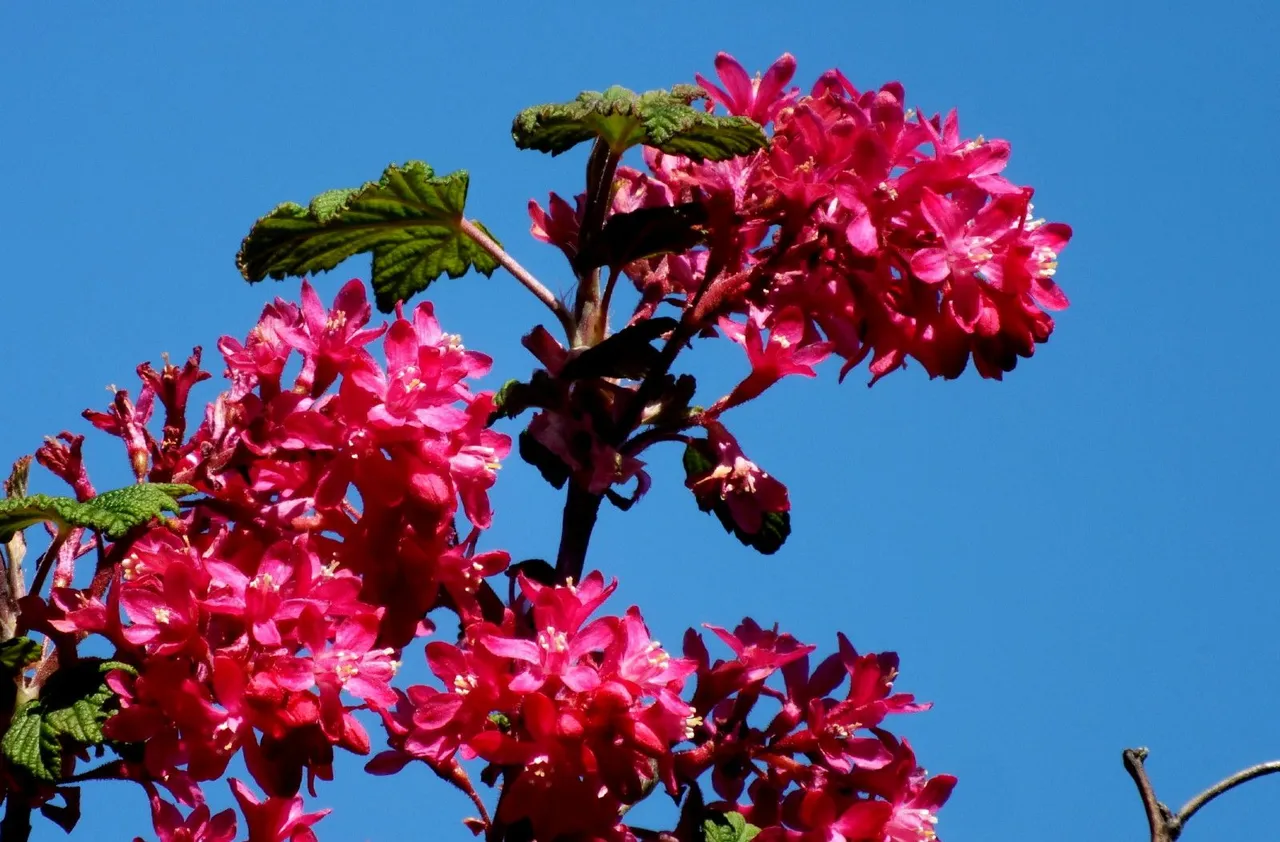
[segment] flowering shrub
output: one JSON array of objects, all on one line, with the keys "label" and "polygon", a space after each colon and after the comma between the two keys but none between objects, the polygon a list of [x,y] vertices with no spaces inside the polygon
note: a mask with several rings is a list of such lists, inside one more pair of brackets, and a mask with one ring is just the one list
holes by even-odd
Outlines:
[{"label": "flowering shrub", "polygon": [[[190,393],[208,374],[198,347],[183,365],[141,366],[137,401],[121,389],[106,412],[85,412],[93,426],[121,440],[138,485],[98,494],[83,463],[83,437],[66,432],[40,447],[34,459],[73,489],[66,499],[27,494],[28,456],[15,466],[0,513],[7,569],[0,662],[17,688],[3,703],[4,842],[27,838],[34,808],[70,831],[78,815],[78,783],[98,778],[137,781],[149,800],[160,840],[310,840],[326,811],[305,813],[300,790],[332,779],[335,751],[369,754],[368,772],[385,776],[420,761],[475,803],[466,825],[489,840],[929,840],[956,778],[923,772],[910,745],[886,729],[890,716],[928,709],[895,688],[897,656],[861,653],[841,634],[836,651],[813,663],[815,647],[747,618],[733,630],[688,631],[679,652],[653,641],[639,608],[610,605],[617,583],[585,565],[589,540],[602,501],[627,509],[649,491],[649,448],[679,442],[693,501],[745,544],[772,554],[791,531],[787,488],[748,457],[725,423],[728,411],[837,356],[842,378],[866,359],[872,383],[914,360],[931,376],[956,377],[972,362],[980,376],[998,379],[1053,332],[1049,311],[1068,304],[1052,277],[1070,228],[1032,218],[1031,190],[1006,180],[1007,142],[962,139],[955,114],[931,118],[906,108],[900,84],[863,92],[831,70],[805,94],[790,86],[796,63],[786,55],[755,80],[723,53],[716,60],[718,81],[637,95],[619,88],[521,112],[512,128],[517,145],[557,154],[592,140],[584,193],[528,205],[533,236],[562,250],[578,280],[573,300],[559,300],[518,264],[480,224],[463,216],[467,174],[436,175],[421,162],[388,168],[381,181],[279,207],[254,225],[237,260],[248,281],[325,271],[355,253],[373,253],[372,289],[391,322],[375,326],[363,283],[350,281],[327,306],[304,279],[299,303],[277,298],[243,340],[221,339],[227,387],[191,420]],[[429,303],[403,303],[437,277],[503,267],[545,303],[564,335],[536,325],[523,340],[540,367],[495,393],[475,389],[492,362],[440,328]],[[558,558],[512,564],[506,551],[481,547],[494,516],[487,494],[514,442],[495,428],[529,412],[517,452],[567,497]],[[744,348],[749,372],[726,394],[697,405],[695,378],[672,371],[681,350],[721,335]],[[202,790],[239,756],[253,781],[229,780],[240,810],[211,815]],[[664,830],[629,825],[628,809],[661,792],[679,807]],[[422,639],[434,684],[401,687],[396,670]],[[43,520],[52,538],[25,587],[23,529]],[[444,612],[460,623],[456,640],[435,633]],[[639,145],[643,170],[621,163]]]}]

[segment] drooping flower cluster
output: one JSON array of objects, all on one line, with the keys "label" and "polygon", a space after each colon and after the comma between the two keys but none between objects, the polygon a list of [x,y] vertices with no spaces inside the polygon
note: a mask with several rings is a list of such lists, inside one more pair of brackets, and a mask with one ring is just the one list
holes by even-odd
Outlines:
[{"label": "drooping flower cluster", "polygon": [[[220,342],[231,386],[211,403],[197,431],[185,438],[188,395],[202,378],[198,349],[183,368],[141,366],[142,391],[135,405],[122,390],[107,413],[85,413],[95,426],[122,439],[138,480],[189,484],[205,495],[181,517],[105,547],[106,566],[88,587],[75,587],[72,558],[57,568],[50,606],[28,597],[38,628],[65,647],[87,634],[104,635],[137,676],[119,670],[107,678],[121,708],[104,726],[107,738],[140,747],[120,765],[120,776],[165,786],[181,804],[202,804],[199,782],[220,778],[237,752],[270,798],[260,810],[288,815],[302,780],[329,779],[335,747],[367,754],[371,741],[353,711],[389,709],[397,700],[390,686],[402,647],[431,628],[426,613],[444,603],[469,620],[480,616],[486,577],[506,568],[505,552],[475,552],[477,534],[491,521],[487,492],[511,441],[487,428],[493,396],[473,393],[467,381],[486,373],[491,361],[441,331],[427,303],[378,330],[366,328],[370,313],[361,281],[351,281],[328,309],[304,282],[301,306],[277,299],[243,342],[227,337]],[[37,458],[86,497],[94,493],[81,459],[81,438],[68,435],[44,445]],[[157,828],[178,828],[171,806],[156,800]],[[165,410],[163,436],[154,438],[147,425],[157,401]],[[459,503],[472,528],[461,540],[454,525]],[[297,373],[290,389],[282,382],[295,354]],[[254,831],[254,841],[302,837]],[[236,785],[241,804],[257,803],[243,784]],[[366,349],[381,337],[385,364]]]},{"label": "drooping flower cluster", "polygon": [[[892,82],[872,91],[859,91],[838,69],[824,73],[806,97],[786,88],[795,71],[795,60],[784,54],[761,79],[751,80],[733,58],[722,53],[715,61],[722,87],[697,77],[709,93],[708,106],[756,119],[771,128],[771,147],[747,158],[698,163],[646,149],[649,172],[622,171],[627,183],[618,200],[632,207],[699,201],[717,210],[712,216],[708,250],[641,261],[627,269],[643,295],[642,310],[668,299],[692,305],[709,261],[720,269],[698,306],[707,314],[747,313],[747,326],[782,328],[789,356],[830,349],[845,360],[841,376],[869,356],[873,381],[902,366],[908,356],[917,359],[931,376],[958,377],[971,358],[981,376],[998,379],[1049,337],[1054,323],[1046,311],[1067,307],[1067,298],[1053,280],[1058,256],[1072,236],[1069,226],[1034,218],[1031,188],[1015,185],[1002,175],[1011,154],[1008,141],[962,138],[956,112],[930,118],[908,108],[903,87]],[[752,357],[753,376],[759,378],[760,363]],[[804,329],[797,336],[793,326],[799,316]]]},{"label": "drooping flower cluster", "polygon": [[[656,441],[683,441],[713,463],[687,462],[690,486],[703,509],[717,511],[726,527],[767,553],[777,542],[760,539],[760,512],[787,513],[785,489],[772,480],[757,493],[749,478],[767,475],[747,459],[723,425],[723,413],[757,397],[787,375],[816,376],[815,366],[833,354],[842,359],[841,379],[868,358],[872,383],[915,358],[931,377],[957,378],[971,361],[981,377],[999,379],[1048,338],[1055,325],[1048,311],[1066,308],[1068,299],[1054,281],[1058,255],[1072,237],[1070,227],[1033,217],[1032,191],[1003,177],[1011,149],[1007,141],[962,138],[956,113],[930,117],[907,107],[905,91],[898,82],[861,92],[838,69],[824,73],[806,96],[790,84],[797,65],[789,54],[778,59],[763,76],[752,79],[731,56],[717,56],[718,85],[698,75],[709,113],[718,109],[759,122],[768,131],[769,147],[727,160],[698,160],[644,148],[645,171],[620,166],[613,181],[608,216],[696,208],[701,242],[688,250],[657,254],[617,267],[633,282],[641,297],[626,321],[629,330],[655,323],[664,305],[676,308],[678,328],[652,332],[680,345],[697,336],[724,335],[745,349],[751,372],[728,393],[696,410],[679,382],[649,392],[650,402],[636,429],[648,422],[656,428],[633,438],[616,424],[638,388],[621,377],[602,389],[569,383],[545,398],[529,432],[533,439],[597,494],[639,476],[635,499],[648,485],[639,454]],[[547,209],[531,201],[532,236],[557,246],[575,266],[582,247],[589,194],[571,203],[552,193]],[[528,345],[553,378],[573,353],[541,337]]]}]

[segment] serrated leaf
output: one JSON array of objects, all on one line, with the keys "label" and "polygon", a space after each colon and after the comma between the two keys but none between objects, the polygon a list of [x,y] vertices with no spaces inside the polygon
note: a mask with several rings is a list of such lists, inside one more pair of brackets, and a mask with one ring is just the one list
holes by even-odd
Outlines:
[{"label": "serrated leaf", "polygon": [[748,154],[767,146],[768,140],[760,126],[747,118],[711,115],[690,105],[695,100],[705,97],[705,90],[683,84],[670,90],[657,90],[639,94],[616,85],[603,92],[585,91],[571,102],[535,106],[524,110],[513,120],[512,135],[518,148],[536,150],[558,155],[582,142],[600,138],[616,156],[635,145],[648,145],[670,154],[685,155],[696,161],[709,160],[717,161]]},{"label": "serrated leaf", "polygon": [[587,270],[601,266],[619,267],[640,259],[666,253],[682,253],[701,243],[706,236],[700,226],[707,223],[708,214],[704,205],[695,201],[671,206],[643,208],[609,217],[600,233],[592,238],[577,258],[578,270]]},{"label": "serrated leaf", "polygon": [[0,540],[17,531],[41,522],[51,522],[60,527],[85,527],[102,533],[111,539],[118,539],[134,527],[147,523],[164,512],[177,513],[180,509],[176,498],[196,492],[192,486],[169,483],[144,483],[105,492],[81,503],[73,498],[36,495],[0,500]]},{"label": "serrated leaf", "polygon": [[522,459],[537,468],[545,480],[557,489],[562,488],[570,476],[570,468],[554,453],[530,434],[528,430],[523,430],[518,437],[518,450]]},{"label": "serrated leaf", "polygon": [[105,675],[117,669],[137,674],[131,666],[118,662],[86,658],[55,672],[42,688],[40,697],[24,703],[14,712],[9,729],[0,741],[0,751],[12,765],[25,771],[37,780],[53,783],[60,779],[66,752],[78,752],[103,743],[102,725],[116,710],[116,696],[106,684]]},{"label": "serrated leaf", "polygon": [[39,658],[41,649],[41,644],[29,638],[20,636],[0,642],[0,666],[14,676]]},{"label": "serrated leaf", "polygon": [[711,817],[706,819],[703,824],[703,837],[706,842],[748,842],[760,833],[760,828],[748,823],[740,813],[733,812],[715,814]]},{"label": "serrated leaf", "polygon": [[[790,512],[763,512],[761,528],[755,533],[747,533],[736,523],[725,501],[713,495],[695,496],[695,501],[701,511],[714,513],[727,532],[731,533],[742,543],[765,555],[771,555],[783,546],[790,533]],[[701,440],[695,440],[686,446],[682,461],[687,478],[703,477],[715,468],[715,464],[698,445]]]},{"label": "serrated leaf", "polygon": [[327,191],[316,196],[306,208],[294,203],[283,203],[254,224],[237,255],[237,267],[249,283],[330,270],[356,254],[373,253],[372,282],[379,310],[390,313],[398,300],[407,300],[444,274],[455,279],[473,268],[488,276],[498,267],[497,261],[460,230],[470,176],[461,170],[439,177],[422,161],[410,161],[402,166],[389,165],[378,182],[370,182],[359,188]]},{"label": "serrated leaf", "polygon": [[564,365],[559,375],[560,379],[567,381],[586,378],[602,377],[636,379],[644,378],[661,353],[651,345],[654,340],[675,329],[679,324],[676,319],[669,317],[657,317],[644,320],[629,326],[576,356]]}]

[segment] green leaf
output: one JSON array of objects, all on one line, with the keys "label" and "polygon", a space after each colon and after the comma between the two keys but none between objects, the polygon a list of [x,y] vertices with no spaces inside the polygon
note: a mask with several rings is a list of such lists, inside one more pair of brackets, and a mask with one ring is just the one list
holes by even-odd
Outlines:
[{"label": "green leaf", "polygon": [[[725,501],[714,495],[694,496],[701,511],[714,513],[726,531],[731,533],[742,543],[766,555],[774,554],[785,542],[791,532],[789,512],[766,512],[762,514],[762,526],[756,533],[747,533],[736,523]],[[705,440],[695,440],[686,446],[683,462],[687,478],[703,477],[715,468],[715,463],[699,445],[706,445]]]},{"label": "green leaf", "polygon": [[691,103],[706,96],[706,92],[696,86],[679,85],[669,91],[659,90],[638,94],[616,85],[603,92],[587,91],[568,103],[538,105],[524,110],[513,120],[512,135],[518,148],[560,154],[582,142],[600,138],[616,156],[636,145],[648,145],[670,154],[684,155],[696,161],[709,160],[717,161],[745,155],[767,146],[768,141],[760,125],[744,117],[715,116],[692,107]]},{"label": "green leaf", "polygon": [[70,498],[38,495],[0,500],[0,540],[17,531],[43,521],[55,523],[60,529],[68,527],[84,527],[101,532],[111,539],[118,539],[134,527],[147,523],[164,512],[178,513],[179,506],[176,498],[194,493],[196,489],[187,485],[168,483],[144,483],[105,492],[83,502]]},{"label": "green leaf", "polygon": [[105,742],[101,727],[117,708],[116,696],[106,684],[105,676],[115,669],[137,674],[133,668],[120,662],[85,658],[68,667],[61,668],[51,676],[42,689],[40,697],[24,703],[14,713],[9,729],[0,741],[0,751],[12,765],[25,771],[37,780],[53,783],[61,778],[66,752],[78,752]]},{"label": "green leaf", "polygon": [[461,170],[439,177],[422,161],[410,161],[402,166],[389,165],[379,180],[355,189],[333,190],[317,195],[306,208],[294,203],[283,203],[255,223],[237,255],[237,265],[246,281],[255,282],[330,270],[356,254],[373,253],[372,282],[379,310],[390,313],[396,303],[422,291],[443,274],[455,279],[473,268],[488,276],[498,267],[497,261],[460,230],[470,176]]},{"label": "green leaf", "polygon": [[706,224],[708,217],[706,208],[702,203],[690,202],[677,205],[646,208],[610,216],[601,232],[590,240],[587,247],[576,257],[579,270],[587,270],[600,266],[621,267],[636,260],[665,253],[682,253],[701,243],[706,236],[701,227]]},{"label": "green leaf", "polygon": [[12,676],[17,674],[40,657],[41,645],[28,637],[15,637],[0,643],[0,666]]},{"label": "green leaf", "polygon": [[676,319],[669,317],[657,317],[641,321],[627,327],[568,361],[561,370],[559,377],[565,381],[587,378],[602,377],[633,379],[640,379],[644,377],[662,353],[651,345],[652,341],[677,328],[679,323]]},{"label": "green leaf", "polygon": [[749,842],[760,833],[760,828],[748,823],[740,813],[733,812],[715,814],[703,822],[703,837],[706,842]]}]

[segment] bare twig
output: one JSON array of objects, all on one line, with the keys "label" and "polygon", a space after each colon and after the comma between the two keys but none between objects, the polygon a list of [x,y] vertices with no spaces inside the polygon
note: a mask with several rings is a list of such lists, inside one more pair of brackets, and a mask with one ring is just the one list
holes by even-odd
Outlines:
[{"label": "bare twig", "polygon": [[1172,827],[1171,823],[1176,822],[1176,818],[1166,806],[1157,800],[1154,790],[1145,769],[1144,762],[1149,753],[1145,747],[1136,749],[1125,749],[1122,755],[1125,768],[1137,786],[1146,814],[1149,826],[1151,842],[1174,842],[1180,832],[1180,827]]},{"label": "bare twig", "polygon": [[1274,773],[1280,772],[1280,761],[1271,761],[1253,766],[1243,770],[1215,784],[1192,798],[1179,810],[1177,817],[1182,824],[1186,823],[1199,809],[1218,796],[1237,786],[1255,778]]},{"label": "bare twig", "polygon": [[1209,787],[1193,797],[1176,813],[1158,800],[1144,765],[1149,751],[1144,748],[1124,749],[1122,757],[1126,769],[1137,786],[1148,820],[1151,842],[1176,842],[1189,819],[1204,806],[1218,796],[1252,779],[1280,771],[1280,761],[1261,763],[1238,772]]}]

